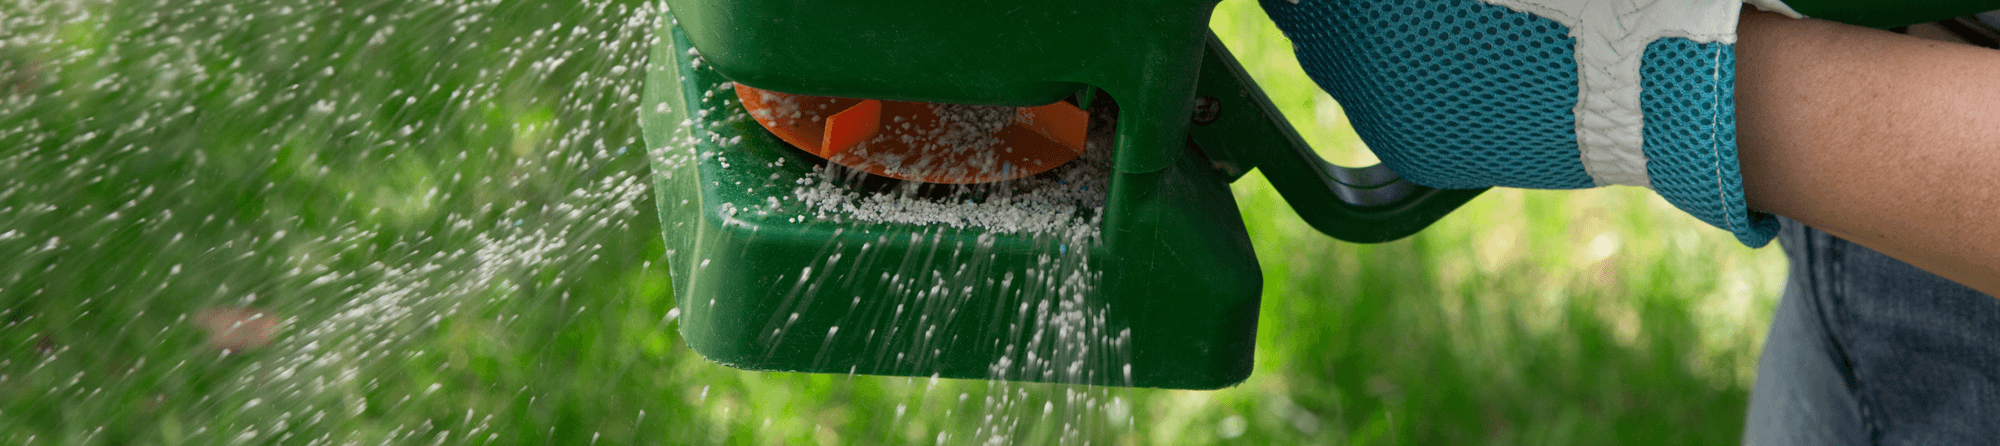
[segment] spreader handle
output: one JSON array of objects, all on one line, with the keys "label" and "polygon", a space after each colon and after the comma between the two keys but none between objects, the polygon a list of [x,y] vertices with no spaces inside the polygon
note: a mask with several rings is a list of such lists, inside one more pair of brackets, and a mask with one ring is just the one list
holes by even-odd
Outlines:
[{"label": "spreader handle", "polygon": [[1335,165],[1320,158],[1290,125],[1218,38],[1211,31],[1196,91],[1197,103],[1188,136],[1230,182],[1254,168],[1263,170],[1266,177],[1300,216],[1319,231],[1342,240],[1361,243],[1385,242],[1402,238],[1423,229],[1487,189],[1440,190],[1410,183],[1383,165],[1354,168]]}]

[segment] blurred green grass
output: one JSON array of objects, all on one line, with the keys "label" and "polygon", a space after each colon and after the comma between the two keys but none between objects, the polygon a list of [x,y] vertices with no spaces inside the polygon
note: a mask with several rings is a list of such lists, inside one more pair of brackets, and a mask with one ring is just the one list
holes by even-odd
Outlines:
[{"label": "blurred green grass", "polygon": [[[650,26],[640,2],[181,2],[114,0],[0,5],[0,204],[0,252],[22,253],[0,265],[0,444],[814,444],[930,444],[941,431],[969,438],[977,417],[941,415],[953,396],[986,388],[980,382],[743,372],[705,362],[678,341],[650,197],[617,187],[647,176],[636,142],[636,90]],[[1129,402],[1134,423],[1110,430],[1114,444],[1707,444],[1736,442],[1759,345],[1785,268],[1776,249],[1748,250],[1640,190],[1492,191],[1415,238],[1379,245],[1342,244],[1310,230],[1255,173],[1233,186],[1264,268],[1266,287],[1256,375],[1239,387],[1217,391],[1100,390]],[[1353,165],[1372,161],[1333,103],[1307,81],[1253,1],[1228,0],[1212,24],[1306,137],[1332,160]],[[284,320],[271,347],[225,355],[210,347],[196,317],[202,308],[263,308]],[[1061,392],[1057,386],[1023,385],[1024,392]]]}]

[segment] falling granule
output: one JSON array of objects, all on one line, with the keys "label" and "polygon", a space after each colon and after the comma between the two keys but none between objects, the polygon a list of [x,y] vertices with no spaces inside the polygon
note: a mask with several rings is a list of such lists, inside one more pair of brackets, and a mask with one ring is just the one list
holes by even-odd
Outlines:
[{"label": "falling granule", "polygon": [[[520,5],[496,2],[15,1],[0,9],[0,332],[18,334],[20,353],[52,358],[28,374],[0,359],[0,444],[416,444],[430,438],[476,443],[488,430],[512,431],[535,421],[503,421],[496,426],[473,412],[507,412],[506,404],[468,396],[484,390],[510,393],[522,400],[568,391],[566,374],[538,374],[515,389],[496,388],[470,392],[450,384],[476,374],[456,339],[464,336],[490,354],[539,362],[521,340],[550,339],[539,323],[604,312],[605,291],[620,288],[592,282],[598,256],[631,239],[651,191],[644,165],[622,154],[639,140],[639,70],[665,19],[663,3],[590,1]],[[58,383],[36,393],[10,392],[18,383]],[[581,444],[580,433],[534,439],[547,443]],[[52,406],[60,417],[25,416]]]},{"label": "falling granule", "polygon": [[[975,185],[934,185],[863,189],[850,170],[817,168],[794,185],[791,196],[768,200],[755,211],[761,216],[887,233],[881,241],[904,244],[902,250],[939,259],[934,262],[913,262],[865,254],[845,261],[840,250],[818,254],[815,263],[800,266],[791,302],[810,302],[816,282],[872,280],[876,291],[859,292],[846,306],[808,308],[814,312],[846,311],[841,320],[904,320],[882,332],[856,333],[881,362],[914,375],[936,375],[926,369],[956,352],[927,347],[937,344],[938,322],[994,301],[1019,301],[1020,311],[999,311],[988,316],[999,320],[978,324],[998,331],[951,334],[1017,340],[999,344],[1002,351],[987,368],[989,380],[982,404],[945,415],[970,419],[979,426],[973,432],[939,436],[973,444],[1088,444],[1106,433],[1097,420],[1111,396],[1107,387],[1031,387],[1013,380],[1114,384],[1131,379],[1122,322],[1110,321],[1096,291],[1101,274],[1091,268],[1090,256],[1098,244],[1111,169],[1110,113],[1097,116],[1082,157],[1050,171],[1013,180]],[[979,150],[983,134],[1012,123],[1014,108],[934,105],[947,128],[931,140],[955,144],[950,150]],[[978,264],[999,238],[1026,240],[1041,249],[1038,259],[1019,265]],[[785,336],[807,308],[794,307],[774,314],[765,331],[776,339]],[[817,363],[833,359],[825,356],[838,330],[829,327]],[[917,397],[928,399],[940,386],[933,381]],[[947,242],[955,237],[973,234],[977,243]],[[953,395],[962,402],[969,398],[965,392],[947,391],[938,396]]]},{"label": "falling granule", "polygon": [[279,318],[269,310],[245,307],[210,307],[197,312],[191,321],[208,334],[208,343],[211,347],[227,352],[239,352],[257,349],[269,345],[278,333],[280,325]]},{"label": "falling granule", "polygon": [[960,104],[931,104],[949,135],[990,135],[1014,123],[1018,114],[1017,107],[968,105]]},{"label": "falling granule", "polygon": [[[1104,131],[1095,131],[1082,156],[1049,172],[1013,180],[973,186],[948,186],[961,191],[989,191],[982,201],[958,199],[959,193],[926,195],[903,189],[874,193],[854,189],[849,181],[825,170],[816,170],[816,175],[801,179],[789,200],[800,204],[812,218],[822,221],[842,222],[849,221],[972,228],[1003,234],[1060,234],[1079,231],[1086,237],[1094,237],[1098,230],[1092,219],[1104,205],[1111,162],[1110,142]],[[975,106],[963,106],[954,113],[972,119],[993,114]],[[1107,120],[1099,120],[1100,130],[1112,124]]]}]

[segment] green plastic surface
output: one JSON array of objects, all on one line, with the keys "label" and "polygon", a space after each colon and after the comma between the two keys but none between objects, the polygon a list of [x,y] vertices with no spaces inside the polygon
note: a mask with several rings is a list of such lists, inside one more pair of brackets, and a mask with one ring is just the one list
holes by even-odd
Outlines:
[{"label": "green plastic surface", "polygon": [[1853,0],[1786,0],[1786,4],[1807,17],[1883,29],[1935,21],[2000,9],[2000,3],[1993,0],[1937,0],[1915,1]]},{"label": "green plastic surface", "polygon": [[1189,131],[1190,139],[1204,151],[1214,165],[1232,181],[1252,168],[1259,169],[1302,219],[1323,233],[1350,242],[1371,243],[1395,240],[1414,234],[1487,189],[1447,190],[1427,188],[1408,183],[1381,164],[1364,168],[1348,168],[1327,163],[1297,134],[1220,41],[1211,38],[1198,83],[1198,95],[1202,102],[1211,104],[1211,119],[1198,121]]},{"label": "green plastic surface", "polygon": [[1132,172],[1152,172],[1174,164],[1192,103],[1192,86],[1215,0],[952,0],[669,0],[671,12],[705,60],[726,78],[754,87],[796,94],[991,105],[1041,105],[1067,97],[1085,85],[1100,87],[1119,100],[1127,124],[1120,127],[1118,168]]},{"label": "green plastic surface", "polygon": [[[985,284],[969,295],[923,298],[890,289],[898,285],[871,271],[854,271],[801,289],[796,285],[806,268],[827,268],[826,259],[838,255],[847,263],[897,269],[913,257],[921,264],[962,265],[980,277],[1022,276],[1050,251],[1047,241],[1000,234],[983,243],[980,230],[908,225],[794,221],[795,213],[727,212],[764,203],[767,197],[788,196],[796,180],[813,174],[811,156],[791,148],[748,119],[697,119],[679,127],[690,111],[736,110],[732,94],[713,94],[725,80],[706,67],[689,69],[684,55],[681,65],[657,64],[650,73],[647,104],[669,104],[670,111],[649,117],[645,131],[653,154],[658,196],[683,335],[692,349],[721,364],[755,370],[988,378],[1005,345],[1025,344],[1030,333],[1006,328],[1020,302],[1044,296],[1033,292],[1007,293]],[[1215,172],[1185,156],[1177,164],[1150,173],[1116,173],[1111,207],[1142,216],[1118,231],[1121,243],[1100,245],[1091,259],[1105,266],[1100,292],[1111,301],[1106,319],[1130,327],[1132,379],[1122,378],[1124,361],[1098,363],[1093,384],[1206,389],[1237,383],[1250,374],[1261,277],[1226,183]],[[949,320],[918,321],[915,310],[898,313],[898,305],[908,308],[945,306],[957,308]],[[936,330],[927,342],[889,333]],[[662,49],[655,58],[669,60],[686,51]],[[729,148],[711,142],[744,138]]]},{"label": "green plastic surface", "polygon": [[[656,189],[683,336],[692,348],[717,363],[754,370],[984,378],[1210,390],[1238,383],[1251,373],[1262,277],[1227,184],[1251,168],[1261,168],[1301,215],[1323,232],[1349,241],[1382,242],[1415,233],[1481,191],[1439,191],[1407,184],[1383,168],[1348,169],[1330,165],[1313,155],[1205,27],[1213,1],[1016,0],[1008,2],[716,0],[671,0],[678,25],[665,30],[650,65],[642,121],[654,164]],[[1076,247],[1045,239],[938,226],[822,221],[793,209],[745,213],[791,193],[797,179],[811,177],[814,159],[773,137],[745,115],[725,83],[730,81],[798,94],[1001,105],[1032,105],[1060,100],[1087,85],[1101,88],[1118,103],[1114,166],[1101,219],[1102,241],[1082,256],[1053,255]],[[1093,295],[1102,305],[1100,326],[1128,331],[1113,351],[1092,352],[1079,373],[1057,373],[1015,360],[1006,371],[994,367],[1036,338],[1018,323],[1053,291],[1002,282],[1047,271],[1047,259],[1084,262],[1101,278]],[[971,292],[923,293],[904,274],[930,274],[972,284]],[[1217,114],[1191,120],[1197,96]]]}]

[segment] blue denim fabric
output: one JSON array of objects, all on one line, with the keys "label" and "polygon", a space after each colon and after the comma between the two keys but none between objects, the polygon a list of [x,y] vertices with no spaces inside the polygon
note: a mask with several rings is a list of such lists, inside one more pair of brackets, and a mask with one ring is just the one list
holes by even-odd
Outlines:
[{"label": "blue denim fabric", "polygon": [[1747,421],[1744,442],[1750,445],[1947,445],[2000,443],[2000,300],[1855,244],[1783,218],[1778,239],[1794,266],[1765,345]]}]

